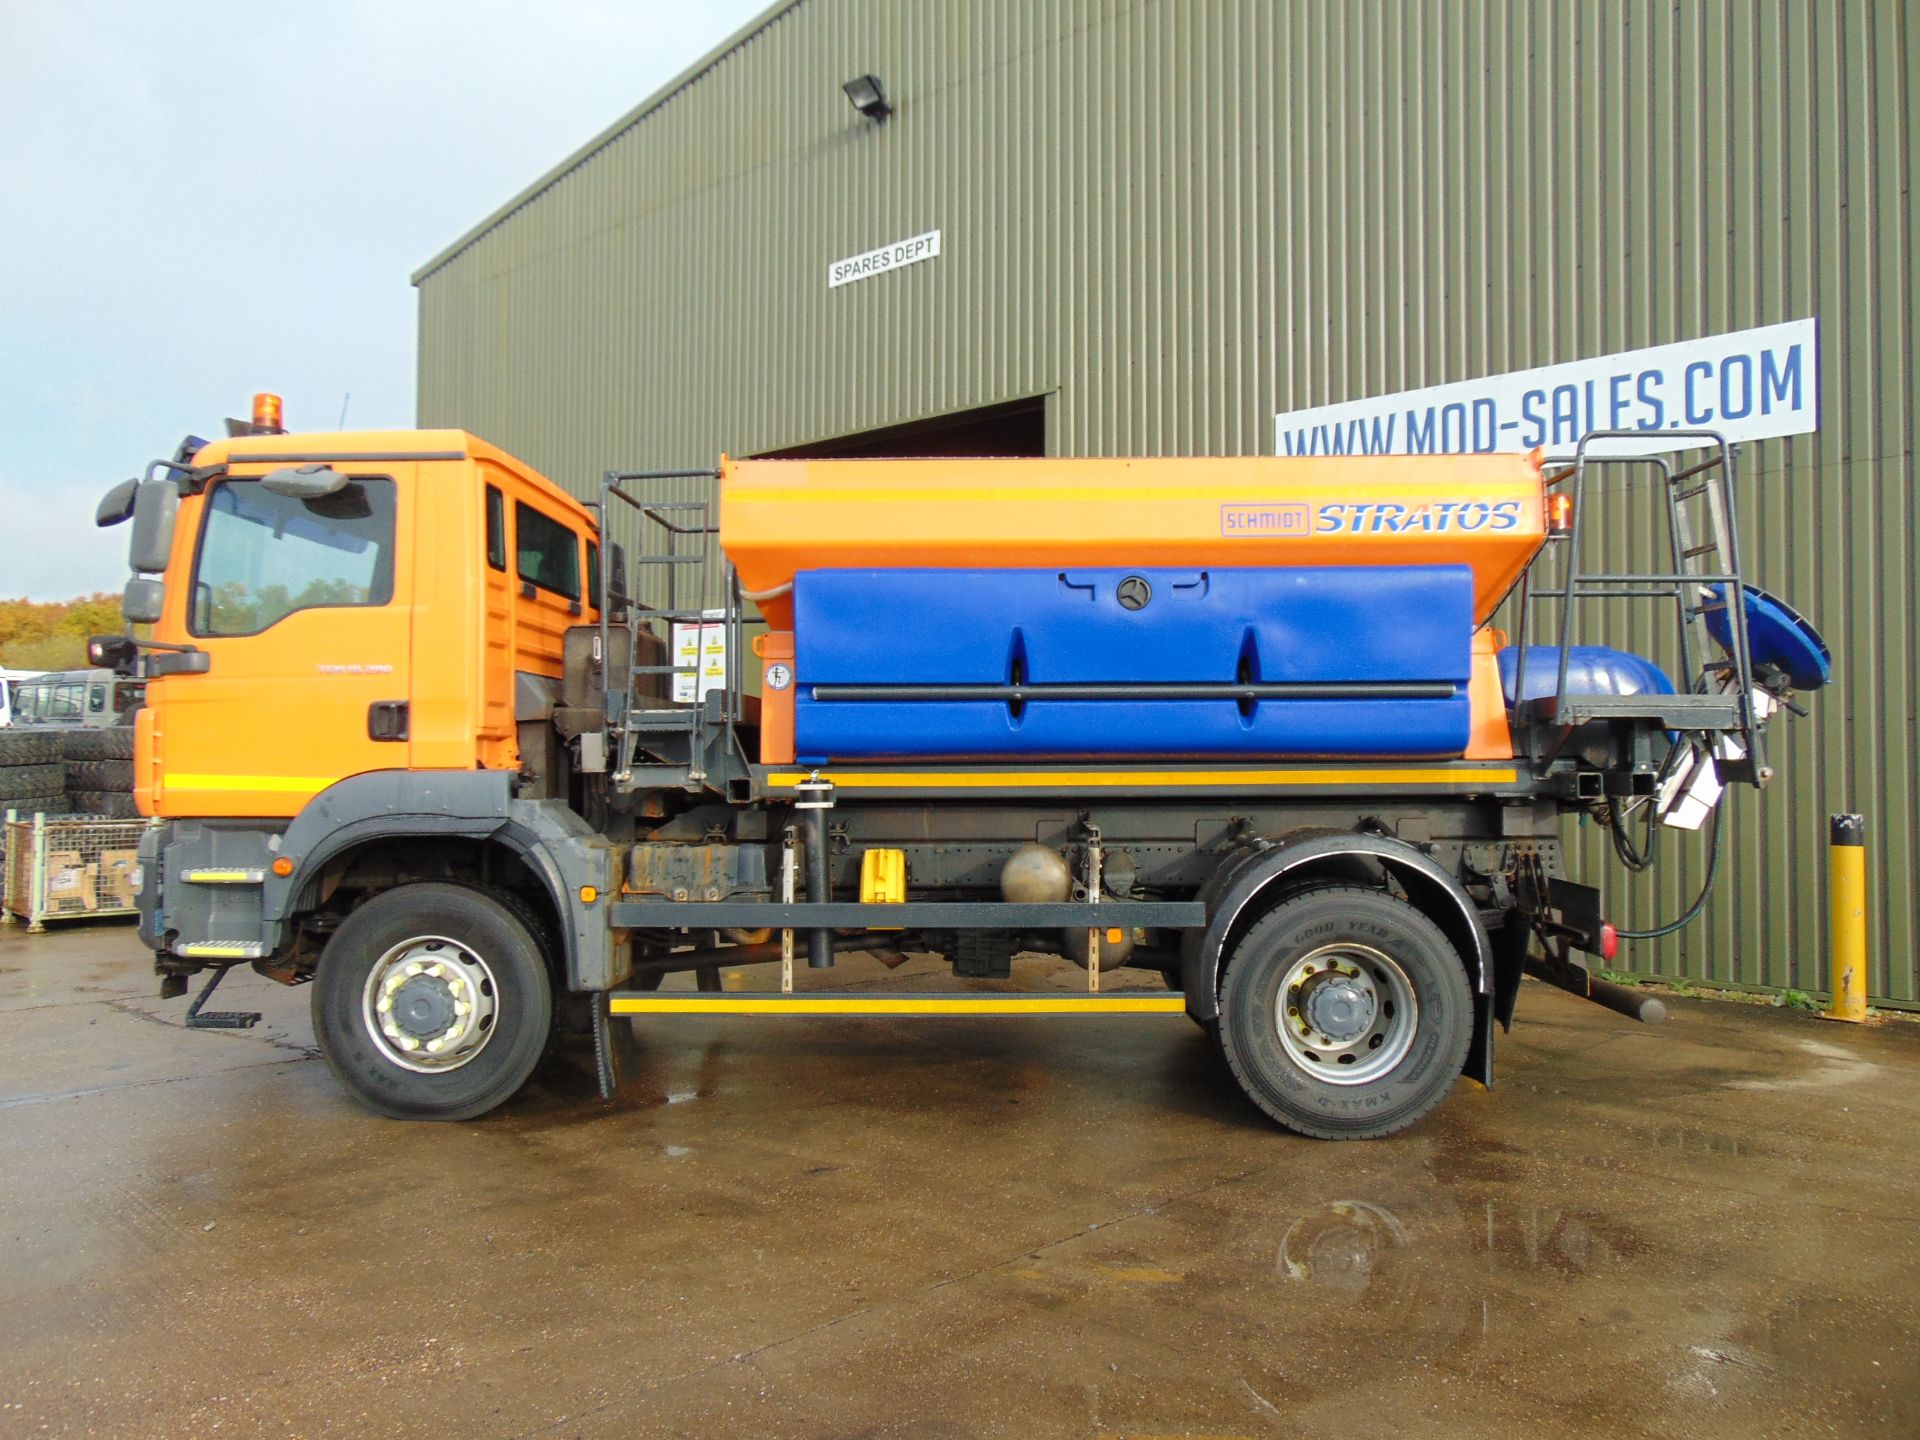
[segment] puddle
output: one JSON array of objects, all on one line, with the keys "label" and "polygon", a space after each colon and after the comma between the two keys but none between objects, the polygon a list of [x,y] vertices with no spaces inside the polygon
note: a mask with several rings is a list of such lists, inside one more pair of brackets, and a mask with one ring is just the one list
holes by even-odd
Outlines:
[{"label": "puddle", "polygon": [[1846,1087],[1864,1082],[1881,1068],[1845,1048],[1811,1040],[1796,1040],[1795,1044],[1798,1049],[1824,1063],[1802,1074],[1788,1077],[1751,1078],[1727,1082],[1729,1088],[1772,1092]]},{"label": "puddle", "polygon": [[1477,1246],[1487,1253],[1530,1270],[1547,1270],[1570,1274],[1588,1274],[1649,1253],[1650,1247],[1633,1231],[1618,1222],[1592,1212],[1554,1207],[1503,1207],[1488,1203],[1483,1208],[1481,1233],[1476,1237]]}]

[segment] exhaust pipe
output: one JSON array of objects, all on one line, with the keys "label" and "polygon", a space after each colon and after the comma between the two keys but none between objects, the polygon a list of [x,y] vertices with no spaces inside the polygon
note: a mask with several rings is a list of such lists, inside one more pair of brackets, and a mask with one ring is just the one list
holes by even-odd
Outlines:
[{"label": "exhaust pipe", "polygon": [[1584,967],[1559,956],[1547,955],[1529,955],[1522,966],[1525,973],[1622,1015],[1649,1025],[1659,1025],[1668,1018],[1668,1010],[1662,1000],[1595,977]]},{"label": "exhaust pipe", "polygon": [[1649,1025],[1663,1024],[1668,1017],[1668,1009],[1658,997],[1646,994],[1596,978],[1589,977],[1587,999],[1615,1012]]}]

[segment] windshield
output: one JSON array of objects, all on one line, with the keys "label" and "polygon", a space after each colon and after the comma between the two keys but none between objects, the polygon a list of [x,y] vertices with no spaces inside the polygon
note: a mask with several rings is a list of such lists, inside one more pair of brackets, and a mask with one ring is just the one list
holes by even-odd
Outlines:
[{"label": "windshield", "polygon": [[386,479],[363,479],[331,495],[305,501],[276,495],[252,480],[221,480],[210,490],[196,568],[189,630],[199,636],[255,635],[296,611],[309,608],[384,605],[392,599],[395,510],[394,483]]}]

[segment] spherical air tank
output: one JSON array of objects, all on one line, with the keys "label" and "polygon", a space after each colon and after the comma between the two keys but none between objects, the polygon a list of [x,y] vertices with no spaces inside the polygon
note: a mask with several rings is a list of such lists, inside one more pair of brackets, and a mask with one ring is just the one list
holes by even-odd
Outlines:
[{"label": "spherical air tank", "polygon": [[[1100,971],[1104,974],[1125,965],[1131,957],[1134,947],[1132,931],[1122,928],[1117,931],[1122,936],[1118,941],[1114,940],[1115,929],[1104,930],[1101,945]],[[1084,969],[1088,966],[1089,943],[1087,930],[1075,927],[1062,931],[1063,950],[1067,957]]]},{"label": "spherical air tank", "polygon": [[1064,856],[1054,848],[1036,843],[1021,845],[1009,855],[1002,868],[1000,882],[1003,898],[1010,903],[1061,903],[1069,898],[1072,888],[1072,875]]},{"label": "spherical air tank", "polygon": [[[1012,903],[1062,903],[1070,898],[1073,888],[1072,870],[1059,850],[1035,842],[1018,847],[1007,859],[1000,874],[1003,898]],[[1125,964],[1134,949],[1131,931],[1123,931],[1121,940],[1102,938],[1100,970],[1104,973]],[[1062,931],[1062,951],[1084,969],[1088,962],[1089,944],[1086,930],[1076,927]]]}]

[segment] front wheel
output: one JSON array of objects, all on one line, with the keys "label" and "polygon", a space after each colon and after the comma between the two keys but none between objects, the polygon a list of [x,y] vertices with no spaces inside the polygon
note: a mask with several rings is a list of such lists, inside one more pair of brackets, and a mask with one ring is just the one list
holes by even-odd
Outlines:
[{"label": "front wheel", "polygon": [[1410,904],[1382,891],[1352,886],[1325,886],[1298,893],[1256,923],[1233,948],[1222,983],[1218,1041],[1247,1096],[1282,1126],[1306,1135],[1331,1139],[1380,1137],[1408,1127],[1440,1103],[1461,1071],[1473,1031],[1472,994],[1460,956],[1435,924]]},{"label": "front wheel", "polygon": [[552,998],[547,966],[531,927],[516,908],[482,891],[441,883],[416,883],[386,891],[354,909],[329,941],[316,970],[311,1013],[319,1048],[333,1075],[355,1098],[381,1114],[403,1119],[463,1120],[483,1114],[509,1099],[524,1084],[544,1050],[552,1023]]}]

